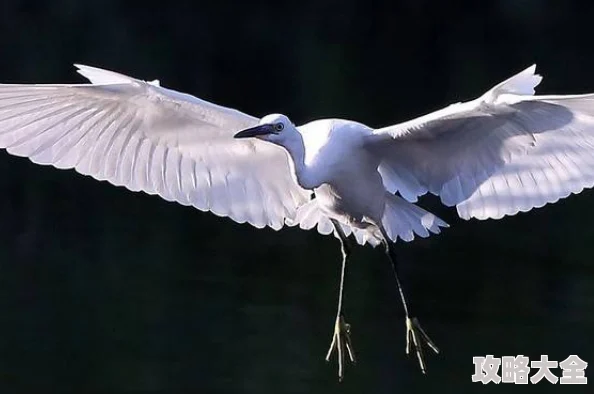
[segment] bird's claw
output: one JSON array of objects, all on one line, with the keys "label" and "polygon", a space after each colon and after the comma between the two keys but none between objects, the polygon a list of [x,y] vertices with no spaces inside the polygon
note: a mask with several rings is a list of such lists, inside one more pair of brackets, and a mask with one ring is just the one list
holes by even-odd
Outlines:
[{"label": "bird's claw", "polygon": [[406,322],[406,353],[407,355],[411,353],[411,348],[415,351],[421,370],[425,375],[426,371],[426,365],[424,359],[422,345],[422,341],[438,355],[439,350],[433,341],[429,337],[420,325],[417,318],[409,318],[407,315]]},{"label": "bird's claw", "polygon": [[351,333],[351,326],[347,323],[341,314],[336,320],[332,342],[329,349],[326,357],[326,361],[329,361],[332,354],[336,350],[338,354],[338,375],[339,381],[343,381],[344,374],[345,356],[347,356],[351,363],[355,364],[356,362],[354,351],[350,335]]}]

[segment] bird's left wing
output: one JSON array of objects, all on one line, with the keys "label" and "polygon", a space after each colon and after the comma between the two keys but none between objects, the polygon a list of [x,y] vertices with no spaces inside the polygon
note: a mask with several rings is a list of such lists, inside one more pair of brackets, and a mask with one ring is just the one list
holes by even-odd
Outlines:
[{"label": "bird's left wing", "polygon": [[417,197],[427,192],[440,196],[443,203],[449,206],[456,206],[460,217],[467,219],[474,217],[479,219],[498,218],[545,205],[594,185],[594,95],[554,96],[533,96],[535,87],[541,80],[533,66],[499,84],[477,99],[454,105],[408,122],[376,130],[369,140],[369,147],[382,159],[379,169],[388,191],[397,192],[410,201],[416,201]]},{"label": "bird's left wing", "polygon": [[282,228],[286,219],[295,216],[297,207],[307,201],[309,195],[297,185],[291,176],[287,154],[280,148],[255,139],[233,139],[234,132],[257,124],[258,119],[233,109],[225,108],[191,96],[160,87],[158,81],[146,82],[108,71],[79,65],[79,72],[96,84],[64,85],[0,85],[0,147],[15,155],[28,157],[35,163],[52,165],[58,168],[74,168],[79,172],[129,189],[159,195],[165,199],[227,216],[240,223],[247,222],[257,227]]}]

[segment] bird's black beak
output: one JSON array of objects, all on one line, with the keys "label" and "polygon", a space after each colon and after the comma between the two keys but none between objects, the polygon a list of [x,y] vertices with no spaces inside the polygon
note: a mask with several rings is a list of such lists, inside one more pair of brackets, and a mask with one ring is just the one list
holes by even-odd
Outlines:
[{"label": "bird's black beak", "polygon": [[263,124],[254,127],[243,130],[235,134],[233,138],[246,138],[253,137],[275,133],[274,125],[268,124]]}]

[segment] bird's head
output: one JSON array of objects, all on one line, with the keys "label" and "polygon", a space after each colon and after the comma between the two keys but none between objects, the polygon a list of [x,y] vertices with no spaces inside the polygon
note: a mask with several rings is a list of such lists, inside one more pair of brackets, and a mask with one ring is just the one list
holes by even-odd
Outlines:
[{"label": "bird's head", "polygon": [[297,131],[294,125],[287,116],[280,114],[271,114],[263,117],[257,126],[243,130],[235,134],[233,138],[248,138],[253,137],[279,145],[284,146],[289,139],[297,133]]}]

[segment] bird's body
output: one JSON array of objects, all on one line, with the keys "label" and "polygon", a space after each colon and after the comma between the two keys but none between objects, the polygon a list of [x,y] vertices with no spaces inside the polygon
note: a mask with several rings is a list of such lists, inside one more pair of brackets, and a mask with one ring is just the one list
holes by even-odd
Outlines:
[{"label": "bird's body", "polygon": [[[323,119],[297,127],[285,115],[273,114],[258,118],[162,87],[157,80],[148,83],[117,73],[86,66],[76,66],[91,84],[69,85],[0,85],[0,147],[15,155],[29,157],[33,162],[76,171],[136,191],[142,191],[260,228],[267,226],[277,230],[286,225],[297,225],[306,230],[316,227],[321,234],[335,234],[342,243],[343,261],[338,312],[330,351],[339,351],[339,374],[342,378],[345,354],[354,361],[349,327],[342,314],[342,295],[348,236],[352,234],[359,244],[383,245],[396,270],[391,242],[429,236],[448,224],[415,204],[419,196],[429,193],[437,195],[446,206],[455,206],[461,218],[498,219],[550,203],[594,185],[594,95],[534,96],[534,89],[541,80],[532,66],[497,85],[475,100],[455,104],[411,121],[377,129],[349,120]],[[398,284],[406,315],[408,349],[413,346],[423,370],[421,340],[437,350],[415,319],[411,318],[400,282]]]},{"label": "bird's body", "polygon": [[[286,151],[290,159],[290,169],[296,183],[304,189],[314,191],[316,210],[326,218],[334,220],[344,225],[347,232],[357,229],[374,245],[381,239],[382,226],[388,223],[397,227],[401,225],[389,209],[389,204],[396,204],[404,211],[414,210],[410,214],[414,216],[426,216],[426,223],[429,217],[440,225],[446,226],[444,222],[417,207],[408,206],[407,202],[393,195],[387,191],[382,177],[378,170],[382,159],[373,151],[374,129],[355,121],[339,119],[321,119],[296,127],[295,132],[288,136],[282,146]],[[278,120],[289,121],[282,115],[274,114],[266,116],[266,123]],[[402,229],[385,228],[391,234],[403,233]]]},{"label": "bird's body", "polygon": [[[365,138],[373,133],[371,129],[357,122],[334,119],[313,121],[297,128],[302,141],[295,150],[289,148],[288,152],[292,160],[297,182],[304,189],[313,190],[319,207],[327,216],[345,224],[360,228],[366,228],[370,223],[364,221],[369,219],[377,221],[381,218],[384,206],[384,196],[385,192],[380,175],[377,171],[379,160],[364,148]],[[300,146],[307,147],[304,151],[304,155],[301,154]]]}]

